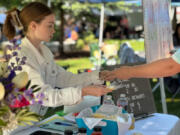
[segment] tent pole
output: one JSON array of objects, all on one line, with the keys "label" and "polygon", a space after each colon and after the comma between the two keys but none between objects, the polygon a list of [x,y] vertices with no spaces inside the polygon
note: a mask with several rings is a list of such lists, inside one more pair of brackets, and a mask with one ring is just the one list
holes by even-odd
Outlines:
[{"label": "tent pole", "polygon": [[48,0],[47,3],[48,7],[51,7],[51,0]]},{"label": "tent pole", "polygon": [[161,99],[162,105],[163,113],[167,113],[166,114],[168,113],[167,110],[166,98],[164,84],[164,79],[162,78],[160,78],[159,82],[160,80],[160,87],[161,95]]},{"label": "tent pole", "polygon": [[102,68],[101,67],[101,48],[103,40],[103,34],[104,20],[104,9],[105,3],[102,3],[101,6],[101,11],[100,20],[100,24],[99,37],[99,41],[98,45],[100,49],[99,50],[100,56],[98,60],[98,69]]}]

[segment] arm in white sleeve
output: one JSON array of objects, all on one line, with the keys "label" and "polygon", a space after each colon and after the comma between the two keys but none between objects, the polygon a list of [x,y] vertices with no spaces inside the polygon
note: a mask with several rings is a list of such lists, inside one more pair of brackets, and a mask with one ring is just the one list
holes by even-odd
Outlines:
[{"label": "arm in white sleeve", "polygon": [[27,65],[23,66],[23,71],[24,69],[27,73],[28,71],[29,78],[31,81],[31,85],[35,85],[35,84],[40,86],[41,88],[41,90],[36,93],[40,92],[44,93],[46,99],[48,100],[43,100],[43,105],[45,106],[49,106],[54,107],[64,105],[70,105],[78,103],[82,98],[82,91],[80,87],[70,87],[62,89],[55,89],[53,88],[49,85],[44,83],[44,81],[39,72],[31,67]]},{"label": "arm in white sleeve", "polygon": [[57,65],[56,66],[58,73],[56,81],[56,85],[57,87],[61,87],[62,89],[62,87],[77,86],[86,86],[92,84],[101,84],[104,82],[99,79],[99,71],[88,72],[79,74],[74,74],[65,70],[61,67]]}]

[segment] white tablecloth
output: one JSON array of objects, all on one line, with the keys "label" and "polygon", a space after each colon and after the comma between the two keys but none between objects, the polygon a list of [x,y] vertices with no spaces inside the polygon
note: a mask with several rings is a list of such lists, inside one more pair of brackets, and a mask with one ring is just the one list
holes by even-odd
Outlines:
[{"label": "white tablecloth", "polygon": [[[142,133],[144,135],[180,135],[180,120],[177,116],[166,114],[154,113],[156,114],[152,114],[154,115],[143,119],[137,120],[135,123],[135,129],[128,131],[126,135],[133,135],[133,133]],[[28,135],[33,132],[39,130],[40,128],[33,126],[29,128],[15,133],[12,134],[14,135]],[[55,115],[51,117],[58,116],[56,115]]]},{"label": "white tablecloth", "polygon": [[144,135],[180,135],[180,121],[178,117],[173,115],[165,114],[156,113],[149,117],[143,119],[137,120],[135,123],[135,129],[133,130],[127,131],[129,132],[125,135],[132,135],[134,133],[142,133]]}]

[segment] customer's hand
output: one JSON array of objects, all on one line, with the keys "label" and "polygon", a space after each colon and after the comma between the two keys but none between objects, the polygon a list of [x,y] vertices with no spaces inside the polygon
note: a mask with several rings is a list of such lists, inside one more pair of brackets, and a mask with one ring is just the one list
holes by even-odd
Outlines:
[{"label": "customer's hand", "polygon": [[[99,71],[99,76],[100,80],[104,80],[107,81],[107,77],[108,79],[110,75],[111,77],[112,71],[109,71],[105,70],[100,72]],[[112,80],[113,80],[113,79],[112,78]]]},{"label": "customer's hand", "polygon": [[86,95],[97,96],[101,96],[106,94],[113,91],[111,90],[113,89],[106,88],[106,86],[102,85],[91,85],[84,87],[82,90],[82,96],[88,96]]},{"label": "customer's hand", "polygon": [[126,80],[130,78],[130,75],[128,71],[129,71],[129,67],[128,66],[124,66],[122,67],[121,67],[112,71],[108,71],[104,70],[106,71],[101,71],[100,74],[100,79],[102,80],[111,81],[115,79]]}]

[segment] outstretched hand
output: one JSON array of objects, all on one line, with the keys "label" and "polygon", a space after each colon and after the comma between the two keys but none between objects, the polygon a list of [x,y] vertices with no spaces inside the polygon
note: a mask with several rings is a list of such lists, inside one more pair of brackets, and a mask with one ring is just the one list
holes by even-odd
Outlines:
[{"label": "outstretched hand", "polygon": [[86,95],[96,96],[100,96],[105,95],[110,92],[112,92],[112,89],[110,89],[103,85],[91,85],[84,87],[82,90],[82,96],[88,96]]},{"label": "outstretched hand", "polygon": [[100,76],[99,76],[101,80],[110,81],[114,80],[115,79],[117,78],[115,77],[113,71],[109,71],[105,70],[100,72]]},{"label": "outstretched hand", "polygon": [[112,71],[108,71],[104,70],[106,71],[101,71],[100,74],[100,79],[102,80],[111,81],[115,79],[126,80],[130,78],[130,74],[128,72],[128,68],[130,67],[123,66],[123,67],[116,69]]}]

